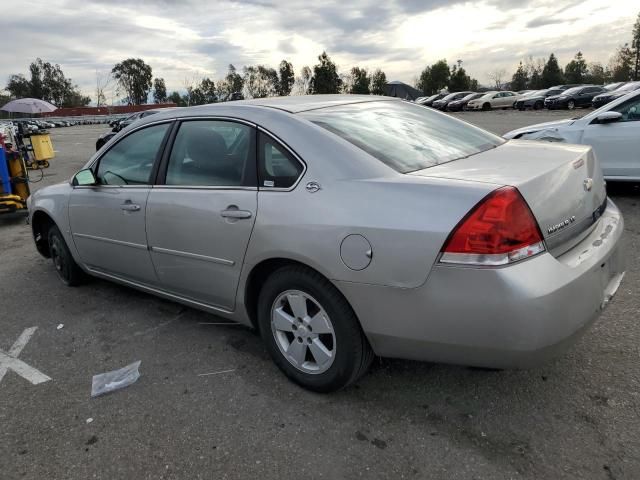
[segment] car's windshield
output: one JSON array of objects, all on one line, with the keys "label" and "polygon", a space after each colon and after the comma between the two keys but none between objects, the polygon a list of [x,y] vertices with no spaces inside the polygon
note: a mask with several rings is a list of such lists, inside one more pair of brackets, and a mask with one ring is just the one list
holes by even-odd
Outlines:
[{"label": "car's windshield", "polygon": [[563,95],[571,95],[580,92],[583,87],[575,87],[567,89],[563,93]]},{"label": "car's windshield", "polygon": [[549,90],[544,89],[543,90],[539,90],[532,92],[529,96],[533,97],[536,96],[544,96],[547,92]]},{"label": "car's windshield", "polygon": [[407,102],[393,101],[378,101],[344,105],[304,112],[299,115],[348,141],[397,171],[403,173],[419,170],[469,156],[496,147],[505,141],[490,133],[453,118]]},{"label": "car's windshield", "polygon": [[476,93],[472,93],[472,94],[467,95],[461,100],[470,100],[478,98],[482,96],[483,94]]}]

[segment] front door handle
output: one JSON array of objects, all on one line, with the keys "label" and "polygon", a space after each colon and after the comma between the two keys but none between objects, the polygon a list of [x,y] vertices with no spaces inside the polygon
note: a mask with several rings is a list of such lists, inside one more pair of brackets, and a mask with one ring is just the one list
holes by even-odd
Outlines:
[{"label": "front door handle", "polygon": [[141,206],[137,204],[127,203],[125,203],[120,205],[120,208],[125,211],[139,211],[141,210]]},{"label": "front door handle", "polygon": [[228,209],[221,212],[221,216],[226,218],[241,219],[247,219],[252,217],[252,211],[233,209]]}]

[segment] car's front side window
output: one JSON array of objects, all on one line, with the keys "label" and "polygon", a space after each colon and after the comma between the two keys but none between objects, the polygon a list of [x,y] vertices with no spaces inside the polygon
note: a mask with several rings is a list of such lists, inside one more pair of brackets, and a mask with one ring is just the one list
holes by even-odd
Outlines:
[{"label": "car's front side window", "polygon": [[176,136],[167,167],[165,184],[180,186],[222,186],[226,187],[243,186],[255,186],[255,156],[254,129],[244,124],[229,121],[211,120],[196,120],[183,122]]},{"label": "car's front side window", "polygon": [[640,94],[634,98],[619,105],[611,110],[622,114],[622,118],[620,121],[624,122],[631,121],[640,121]]},{"label": "car's front side window", "polygon": [[170,127],[170,122],[141,129],[131,133],[117,143],[100,158],[96,172],[97,184],[104,185],[140,185],[149,184],[152,170],[164,139]]}]

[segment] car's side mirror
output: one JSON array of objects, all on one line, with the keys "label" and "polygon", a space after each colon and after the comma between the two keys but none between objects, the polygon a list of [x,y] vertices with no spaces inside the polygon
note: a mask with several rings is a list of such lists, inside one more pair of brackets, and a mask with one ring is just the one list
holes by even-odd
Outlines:
[{"label": "car's side mirror", "polygon": [[600,114],[596,117],[596,123],[603,124],[616,122],[622,119],[623,117],[622,113],[612,111],[608,111]]},{"label": "car's side mirror", "polygon": [[74,186],[93,186],[97,184],[97,181],[93,172],[91,169],[85,169],[78,172],[73,178],[73,182],[72,182]]}]

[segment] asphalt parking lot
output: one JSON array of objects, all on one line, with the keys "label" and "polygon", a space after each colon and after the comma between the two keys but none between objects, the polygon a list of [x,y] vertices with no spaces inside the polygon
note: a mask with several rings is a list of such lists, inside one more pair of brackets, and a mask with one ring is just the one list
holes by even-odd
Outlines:
[{"label": "asphalt parking lot", "polygon": [[[27,328],[37,327],[18,358],[52,380],[34,385],[11,370],[0,381],[0,479],[201,479],[376,478],[459,479],[640,479],[640,271],[640,188],[636,185],[609,185],[610,194],[625,215],[628,254],[627,274],[616,297],[597,323],[567,354],[539,368],[523,371],[491,371],[377,358],[369,374],[356,386],[332,395],[311,394],[288,382],[270,360],[259,338],[247,328],[233,325],[210,325],[222,319],[97,279],[79,288],[67,288],[58,280],[50,261],[38,256],[25,221],[0,221],[0,277],[1,281],[0,349],[6,353]],[[51,132],[57,156],[34,189],[68,179],[93,153],[96,139],[106,126],[62,127]],[[572,115],[565,112],[531,112],[499,111],[462,113],[455,115],[500,134],[524,125]],[[91,400],[91,376],[125,366],[140,359],[141,378],[131,387]]]}]

